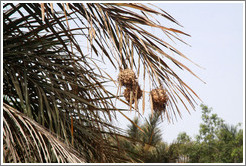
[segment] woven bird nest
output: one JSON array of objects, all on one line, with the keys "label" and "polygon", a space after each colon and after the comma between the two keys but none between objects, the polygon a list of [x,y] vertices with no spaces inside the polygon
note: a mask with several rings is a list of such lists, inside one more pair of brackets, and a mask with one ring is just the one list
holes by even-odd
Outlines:
[{"label": "woven bird nest", "polygon": [[137,84],[135,72],[130,69],[126,69],[121,71],[120,72],[118,76],[118,80],[121,84],[122,85],[129,88],[132,88]]},{"label": "woven bird nest", "polygon": [[165,89],[158,88],[160,89],[153,89],[150,94],[151,94],[153,105],[153,109],[156,111],[165,111],[167,103],[169,99],[169,98]]},{"label": "woven bird nest", "polygon": [[137,100],[141,98],[142,96],[142,90],[141,90],[139,85],[136,86],[138,87],[134,86],[133,88],[126,88],[124,91],[124,96],[126,100],[130,103],[130,99],[131,91],[133,95],[132,96],[132,103],[136,102],[135,101],[136,95],[137,92]]}]

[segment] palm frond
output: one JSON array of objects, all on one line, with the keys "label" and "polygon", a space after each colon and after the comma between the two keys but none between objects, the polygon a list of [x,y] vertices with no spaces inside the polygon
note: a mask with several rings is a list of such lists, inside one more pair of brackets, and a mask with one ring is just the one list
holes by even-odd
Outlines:
[{"label": "palm frond", "polygon": [[[3,89],[7,104],[23,113],[62,138],[67,144],[73,143],[75,148],[84,154],[87,162],[107,162],[120,161],[127,162],[132,161],[126,156],[122,156],[117,148],[108,143],[107,139],[117,133],[119,129],[110,123],[116,118],[116,111],[122,113],[127,119],[131,120],[123,114],[124,109],[116,108],[112,101],[114,97],[127,104],[126,102],[108,90],[106,86],[108,81],[116,81],[96,65],[94,57],[101,59],[107,58],[115,69],[125,68],[131,68],[139,75],[141,66],[144,66],[144,83],[147,73],[151,81],[151,87],[166,86],[170,100],[166,114],[170,119],[178,113],[181,117],[178,104],[179,100],[189,110],[187,103],[193,108],[198,96],[174,71],[168,64],[167,61],[172,63],[182,70],[186,70],[196,76],[189,68],[167,53],[169,51],[186,59],[189,59],[170,44],[147,31],[144,27],[151,27],[159,29],[168,37],[183,41],[178,35],[190,36],[180,30],[161,25],[150,15],[158,15],[178,25],[177,21],[163,10],[156,10],[144,4],[90,3],[81,3],[53,4],[45,3],[41,5],[37,3],[4,3],[3,8],[3,50],[4,54],[3,61]],[[88,44],[87,49],[82,48]]]},{"label": "palm frond", "polygon": [[32,119],[24,115],[24,114],[4,103],[3,106],[3,139],[4,154],[5,162],[60,162],[76,162],[74,163],[82,162],[82,163],[86,161],[84,156],[80,153],[70,146],[66,144],[53,133],[36,122]]},{"label": "palm frond", "polygon": [[[4,79],[3,83],[4,95],[8,100],[8,104],[22,112],[62,138],[68,143],[74,142],[74,146],[78,150],[86,153],[86,162],[95,161],[106,162],[124,158],[118,154],[119,158],[114,159],[118,153],[108,153],[112,149],[106,140],[106,136],[115,134],[116,127],[110,124],[116,109],[111,101],[115,96],[110,94],[103,86],[108,80],[102,75],[96,74],[90,62],[90,58],[79,51],[74,52],[67,46],[72,42],[73,47],[77,43],[72,37],[67,34],[76,30],[72,29],[67,33],[65,16],[56,15],[50,20],[46,20],[46,24],[41,23],[41,15],[37,14],[40,9],[38,4],[5,4],[6,9],[11,8],[4,12],[5,25],[4,30]],[[26,16],[17,18],[12,16],[22,11],[27,10]],[[102,154],[110,154],[106,157],[101,158]],[[32,12],[37,10],[37,13]]]},{"label": "palm frond", "polygon": [[[71,10],[70,17],[74,14],[78,17],[82,16],[81,23],[84,26],[88,28],[87,40],[90,41],[90,47],[95,54],[102,57],[106,56],[115,68],[130,68],[134,67],[135,72],[139,71],[140,65],[137,64],[140,63],[148,70],[144,70],[149,74],[153,87],[165,86],[168,90],[168,93],[170,97],[170,102],[166,115],[172,119],[172,113],[176,118],[176,111],[180,117],[181,113],[179,110],[178,101],[180,101],[189,112],[189,109],[185,101],[187,101],[194,110],[195,107],[196,100],[193,96],[200,99],[196,93],[180,78],[168,64],[171,62],[179,68],[189,72],[199,79],[188,67],[167,53],[171,51],[172,53],[180,56],[189,61],[192,61],[170,44],[159,37],[154,35],[143,28],[146,27],[151,27],[159,29],[171,39],[173,38],[182,41],[178,34],[182,35],[191,36],[180,30],[163,26],[157,21],[147,16],[152,14],[162,16],[175,24],[180,25],[175,19],[163,10],[158,11],[144,4],[137,4],[127,3],[121,4],[115,3],[89,4],[71,4],[68,5]],[[132,52],[138,53],[133,58]],[[62,5],[58,5],[62,10]],[[98,53],[102,51],[103,55]],[[136,59],[140,59],[141,61],[136,61]],[[115,53],[111,53],[113,49]]]},{"label": "palm frond", "polygon": [[[115,68],[130,68],[131,64],[134,64],[135,71],[138,71],[140,66],[136,63],[135,58],[129,58],[131,52],[136,52],[141,61],[140,61],[150,76],[153,86],[156,87],[165,86],[168,90],[170,98],[170,102],[167,113],[172,113],[176,118],[176,110],[181,117],[181,115],[177,103],[179,100],[189,112],[189,109],[183,100],[187,100],[191,107],[195,108],[194,104],[195,100],[193,96],[199,98],[197,94],[169,67],[167,61],[174,63],[179,69],[186,70],[198,78],[188,67],[167,53],[170,51],[188,60],[190,60],[187,57],[168,43],[156,36],[145,30],[144,26],[160,29],[170,38],[174,38],[182,41],[178,34],[190,36],[180,30],[163,26],[157,21],[147,16],[152,14],[161,16],[174,23],[180,25],[176,20],[163,10],[156,10],[144,4],[139,4],[95,3],[80,4],[74,3],[67,4],[68,11],[65,9],[63,4],[57,4],[56,8],[51,6],[51,4],[43,4],[42,7],[38,4],[20,4],[14,9],[17,11],[23,13],[23,9],[27,11],[30,15],[29,18],[33,17],[38,24],[44,26],[48,26],[46,29],[56,34],[56,37],[63,46],[65,51],[72,52],[75,50],[84,56],[83,50],[81,50],[80,45],[76,39],[76,33],[83,37],[90,42],[89,49],[98,56],[102,57],[106,56]],[[71,24],[72,22],[79,28],[69,28],[68,21],[69,19]],[[70,44],[65,44],[63,37],[67,37],[70,42]],[[53,25],[62,30],[60,35],[53,26]],[[14,4],[6,4],[6,6],[11,6],[14,8]],[[44,17],[44,25],[40,17]],[[59,8],[63,15],[58,12]],[[30,28],[31,22],[32,21],[28,21]],[[42,14],[41,9],[46,12]],[[57,23],[52,25],[53,21]],[[103,55],[102,55],[98,52],[103,52]],[[7,13],[14,13],[12,11]],[[116,54],[112,52],[114,50]]]}]

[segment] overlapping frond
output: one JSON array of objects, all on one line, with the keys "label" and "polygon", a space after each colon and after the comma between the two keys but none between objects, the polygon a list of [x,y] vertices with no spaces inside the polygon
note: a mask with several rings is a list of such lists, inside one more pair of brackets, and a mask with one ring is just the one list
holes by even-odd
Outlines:
[{"label": "overlapping frond", "polygon": [[4,162],[16,162],[14,163],[27,162],[72,162],[76,163],[81,162],[86,162],[85,157],[70,146],[66,145],[63,141],[59,139],[56,135],[39,124],[32,119],[24,115],[24,114],[4,103],[3,106],[3,151],[4,159],[9,159]]},{"label": "overlapping frond", "polygon": [[[160,37],[154,35],[146,29],[150,27],[160,29],[170,40],[178,40],[185,43],[179,36],[180,35],[190,36],[189,34],[185,33],[180,30],[168,27],[159,23],[154,17],[153,15],[158,15],[178,25],[180,25],[175,19],[163,10],[155,10],[147,4],[119,3],[89,3],[85,4],[67,4],[68,8],[67,11],[63,4],[58,4],[58,7],[65,12],[67,12],[67,18],[75,17],[80,19],[75,19],[76,25],[80,24],[88,30],[81,33],[86,35],[86,37],[90,43],[90,47],[91,51],[100,57],[107,57],[113,66],[118,69],[125,68],[132,68],[138,75],[142,64],[145,72],[148,73],[152,85],[149,86],[156,88],[164,86],[168,91],[168,94],[170,98],[166,112],[166,114],[169,119],[176,118],[176,112],[181,117],[181,113],[177,104],[179,100],[189,112],[187,101],[192,108],[195,108],[196,98],[199,99],[198,95],[179,77],[169,65],[168,61],[171,62],[181,69],[189,72],[199,79],[188,67],[181,62],[175,59],[169,52],[180,56],[189,61],[191,61],[182,53]],[[48,11],[43,13],[46,16],[52,15]],[[49,9],[49,5],[47,3],[44,9]],[[146,78],[138,81],[145,82]]]},{"label": "overlapping frond", "polygon": [[187,101],[194,108],[194,101],[193,96],[198,97],[192,89],[178,77],[174,71],[167,65],[166,60],[173,62],[178,67],[195,75],[191,70],[166,52],[168,50],[188,60],[183,54],[159,37],[150,33],[145,27],[151,27],[160,29],[170,38],[174,38],[182,41],[177,34],[190,36],[179,30],[163,26],[156,20],[151,15],[159,15],[178,25],[177,21],[163,10],[156,10],[144,4],[92,3],[71,3],[54,5],[49,3],[42,4],[36,3],[5,3],[3,7],[3,50],[4,54],[3,63],[3,89],[6,103],[23,113],[56,134],[85,155],[86,162],[128,162],[132,160],[120,153],[119,147],[113,146],[107,141],[109,137],[115,138],[118,130],[111,122],[115,118],[115,111],[121,112],[126,110],[116,108],[111,99],[116,98],[125,103],[122,99],[108,91],[105,87],[108,81],[115,81],[116,78],[112,78],[99,67],[93,58],[94,54],[101,59],[107,58],[116,69],[125,68],[130,68],[138,74],[142,65],[145,83],[145,73],[149,75],[153,87],[166,86],[170,99],[167,114],[176,116],[176,112],[181,115],[176,101],[180,100],[186,108]]},{"label": "overlapping frond", "polygon": [[[65,143],[73,145],[76,149],[85,153],[86,162],[111,162],[120,160],[125,161],[124,157],[120,155],[117,148],[113,147],[107,142],[106,138],[115,134],[116,127],[111,124],[111,120],[114,119],[114,110],[123,111],[114,107],[111,98],[115,97],[104,88],[104,84],[108,81],[103,75],[95,73],[90,57],[82,53],[76,46],[76,40],[68,34],[76,30],[66,28],[66,16],[57,14],[45,23],[42,22],[40,8],[39,4],[5,4],[4,21],[4,31],[3,36],[4,44],[3,73],[4,77],[3,84],[3,89],[6,102],[36,121],[65,140]],[[72,44],[76,48],[71,49],[68,45]],[[33,11],[39,11],[39,15]],[[23,13],[18,16],[18,12]]]}]

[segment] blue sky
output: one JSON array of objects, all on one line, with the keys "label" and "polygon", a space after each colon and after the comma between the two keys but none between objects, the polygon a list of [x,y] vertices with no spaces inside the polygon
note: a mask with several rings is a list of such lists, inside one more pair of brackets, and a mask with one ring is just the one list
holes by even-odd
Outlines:
[{"label": "blue sky", "polygon": [[[179,27],[179,29],[193,36],[182,38],[192,46],[190,47],[179,42],[171,44],[193,61],[206,69],[200,68],[193,64],[186,61],[184,61],[186,65],[202,79],[207,83],[205,84],[187,72],[176,71],[179,75],[199,96],[202,99],[203,103],[213,108],[212,112],[217,114],[228,123],[235,125],[239,122],[243,122],[243,94],[243,79],[244,62],[243,45],[243,3],[160,3],[154,4],[166,11],[182,24],[184,27]],[[199,132],[199,125],[201,122],[201,110],[199,106],[202,103],[198,101],[198,104],[195,111],[191,111],[191,115],[185,110],[182,111],[182,119],[179,118],[174,124],[170,124],[166,121],[160,124],[163,134],[163,140],[167,142],[171,142],[177,137],[178,133],[185,131],[188,134],[193,137]],[[119,125],[124,128],[129,123],[123,118],[119,118]],[[159,21],[165,25],[169,26],[164,19]],[[156,35],[160,35],[158,31],[152,30]],[[135,114],[130,112],[129,116],[133,118]],[[147,117],[147,111],[144,115]]]}]

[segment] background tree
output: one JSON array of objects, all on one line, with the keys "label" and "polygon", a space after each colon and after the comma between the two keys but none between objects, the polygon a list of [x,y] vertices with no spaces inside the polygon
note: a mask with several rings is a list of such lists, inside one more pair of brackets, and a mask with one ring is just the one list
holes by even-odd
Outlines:
[{"label": "background tree", "polygon": [[168,150],[169,162],[173,163],[174,162],[180,162],[184,163],[185,162],[189,162],[189,156],[193,146],[194,146],[190,136],[187,135],[186,132],[181,132],[183,133],[179,133],[179,134],[175,141],[169,146]]},{"label": "background tree", "polygon": [[181,155],[187,155],[189,158],[189,162],[196,163],[226,163],[243,162],[243,134],[242,136],[243,130],[237,128],[241,125],[239,124],[235,126],[226,124],[223,119],[222,119],[216,114],[212,114],[212,108],[208,108],[208,106],[201,104],[202,113],[202,117],[203,123],[200,124],[200,129],[195,141],[190,140],[188,136],[184,133],[180,133],[176,140],[176,142],[170,145],[169,151],[172,152],[171,155],[174,159]]},{"label": "background tree", "polygon": [[[168,145],[162,141],[161,132],[159,126],[161,119],[161,117],[159,113],[152,114],[149,115],[149,116],[141,126],[139,123],[140,123],[138,118],[135,118],[134,122],[138,124],[144,131],[140,131],[134,124],[129,125],[127,130],[128,136],[133,139],[122,139],[121,141],[122,147],[136,154],[141,154],[138,156],[141,161],[147,163],[164,163],[168,161],[167,154],[168,149]],[[138,157],[133,155],[132,157]]]},{"label": "background tree", "polygon": [[219,162],[229,163],[238,162],[242,162],[243,160],[243,134],[243,130],[241,129],[238,130],[239,123],[237,126],[232,125],[224,124],[218,134],[218,140],[219,138],[218,145],[217,143],[219,153],[217,153],[216,157]]},{"label": "background tree", "polygon": [[[128,128],[127,133],[129,137],[134,138],[140,138],[141,134],[142,134],[138,127],[137,126],[137,125],[140,126],[140,123],[138,118],[136,116],[133,121],[135,123],[128,125]],[[137,142],[133,142],[134,144]]]},{"label": "background tree", "polygon": [[214,154],[215,155],[217,140],[217,133],[219,132],[224,121],[215,114],[210,115],[212,108],[209,108],[205,105],[201,104],[202,113],[202,117],[203,123],[201,124],[200,125],[199,135],[197,135],[197,142],[199,142],[201,144],[199,153],[202,153],[201,156],[200,162],[206,162],[210,161],[211,162],[216,161]]},{"label": "background tree", "polygon": [[[199,134],[193,139],[185,132],[181,132],[174,141],[170,144],[165,143],[161,138],[158,122],[161,120],[159,114],[150,115],[148,119],[146,119],[142,126],[138,118],[134,118],[134,122],[142,128],[144,132],[141,132],[134,124],[128,125],[127,134],[128,137],[121,137],[118,143],[121,145],[121,148],[128,152],[129,157],[140,162],[153,163],[238,163],[243,162],[243,129],[238,129],[241,124],[235,126],[226,124],[217,114],[212,114],[212,109],[205,105],[201,105],[202,113],[202,118],[203,122],[200,126]],[[151,137],[157,141],[152,141]]]}]

